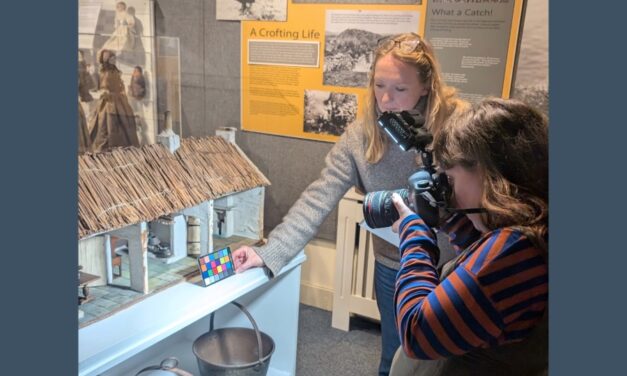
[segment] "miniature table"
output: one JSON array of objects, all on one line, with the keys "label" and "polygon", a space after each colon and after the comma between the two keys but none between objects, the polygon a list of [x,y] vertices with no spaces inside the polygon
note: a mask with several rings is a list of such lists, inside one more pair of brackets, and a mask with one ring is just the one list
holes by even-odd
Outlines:
[{"label": "miniature table", "polygon": [[82,296],[79,295],[78,300],[78,304],[80,305],[85,302],[89,300],[89,292],[88,283],[89,283],[100,278],[95,275],[84,272],[79,271],[79,288],[82,288]]}]

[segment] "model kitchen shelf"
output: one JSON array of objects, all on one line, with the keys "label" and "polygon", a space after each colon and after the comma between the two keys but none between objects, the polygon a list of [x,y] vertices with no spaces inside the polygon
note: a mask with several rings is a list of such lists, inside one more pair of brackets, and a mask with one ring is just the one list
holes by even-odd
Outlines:
[{"label": "model kitchen shelf", "polygon": [[133,375],[146,366],[157,365],[166,357],[175,356],[181,361],[178,367],[194,374],[199,374],[195,357],[192,352],[192,343],[199,336],[208,331],[210,313],[215,312],[215,327],[252,327],[246,317],[229,302],[236,300],[246,306],[262,331],[271,336],[275,342],[275,350],[271,359],[269,375],[295,375],[301,263],[306,259],[302,251],[271,280],[260,267],[230,277],[208,287],[203,287],[199,284],[184,282],[150,296],[135,304],[108,317],[79,330],[79,375]]}]

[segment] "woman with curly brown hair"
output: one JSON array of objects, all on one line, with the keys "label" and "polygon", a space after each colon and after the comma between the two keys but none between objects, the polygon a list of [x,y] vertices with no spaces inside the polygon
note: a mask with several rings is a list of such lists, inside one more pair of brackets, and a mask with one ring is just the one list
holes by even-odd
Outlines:
[{"label": "woman with curly brown hair", "polygon": [[433,230],[394,193],[393,201],[401,217],[394,225],[400,230],[401,267],[397,279],[395,296],[396,318],[402,350],[398,350],[391,375],[535,375],[545,371],[548,364],[547,310],[548,306],[548,130],[546,118],[528,105],[514,100],[488,99],[476,105],[450,123],[435,136],[434,155],[439,166],[446,174],[453,189],[452,204],[458,209],[482,208],[483,212],[453,215],[441,229],[455,238],[461,218],[466,215],[480,235],[466,244],[457,257],[444,266],[440,274],[433,264],[439,252]]}]

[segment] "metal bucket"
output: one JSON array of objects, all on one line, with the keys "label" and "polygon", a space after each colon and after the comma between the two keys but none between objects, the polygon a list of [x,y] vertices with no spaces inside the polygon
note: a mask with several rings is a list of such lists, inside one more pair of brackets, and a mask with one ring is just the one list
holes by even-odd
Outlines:
[{"label": "metal bucket", "polygon": [[231,302],[236,306],[248,317],[254,329],[236,327],[232,328],[222,328],[213,330],[214,313],[210,314],[210,330],[196,339],[193,344],[193,351],[196,357],[201,376],[221,375],[238,376],[261,376],[266,375],[269,365],[271,356],[275,348],[274,339],[259,330],[256,323],[248,311],[240,304],[236,302]]}]

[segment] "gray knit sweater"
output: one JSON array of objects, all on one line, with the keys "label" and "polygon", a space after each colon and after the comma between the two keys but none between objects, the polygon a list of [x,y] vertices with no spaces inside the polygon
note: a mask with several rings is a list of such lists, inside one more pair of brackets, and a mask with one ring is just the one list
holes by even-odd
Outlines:
[{"label": "gray knit sweater", "polygon": [[[386,138],[387,146],[383,157],[377,164],[370,164],[365,160],[366,140],[363,125],[356,123],[348,127],[326,157],[325,166],[319,178],[307,187],[279,225],[268,236],[268,243],[255,249],[266,265],[275,276],[316,234],[321,224],[327,216],[336,206],[347,191],[354,186],[363,192],[398,189],[407,187],[407,178],[418,169],[415,151],[404,152],[398,146]],[[398,269],[400,260],[398,248],[380,239],[375,237],[374,248],[376,260],[393,269]]]}]

